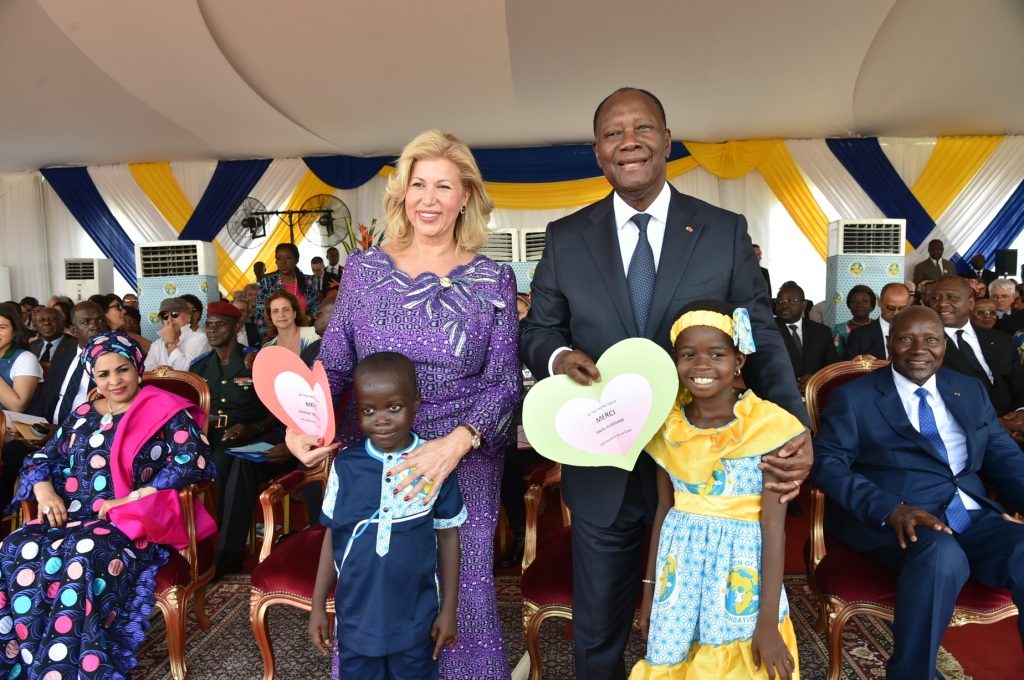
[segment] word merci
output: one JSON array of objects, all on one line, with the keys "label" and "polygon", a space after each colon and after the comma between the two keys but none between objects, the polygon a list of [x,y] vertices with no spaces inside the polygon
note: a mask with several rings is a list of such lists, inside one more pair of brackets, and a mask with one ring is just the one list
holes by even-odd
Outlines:
[{"label": "word merci", "polygon": [[626,423],[626,417],[617,415],[615,408],[617,400],[612,400],[587,413],[587,416],[593,419],[596,427],[594,434],[599,437],[599,445],[603,447],[617,439],[630,434],[633,430],[628,425],[624,428],[618,427]]}]

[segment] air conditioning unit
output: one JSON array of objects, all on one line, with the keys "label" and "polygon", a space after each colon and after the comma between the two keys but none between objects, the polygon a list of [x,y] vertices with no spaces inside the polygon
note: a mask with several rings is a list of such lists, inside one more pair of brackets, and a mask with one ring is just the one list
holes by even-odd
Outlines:
[{"label": "air conditioning unit", "polygon": [[520,252],[522,261],[536,262],[540,260],[544,250],[546,229],[542,228],[539,229],[520,229],[520,235],[521,241]]},{"label": "air conditioning unit", "polygon": [[478,252],[497,262],[511,262],[520,260],[520,254],[519,229],[494,229],[488,231],[488,238],[486,243]]},{"label": "air conditioning unit", "polygon": [[[825,322],[831,326],[848,321],[852,316],[846,305],[846,297],[851,288],[857,285],[868,285],[877,295],[887,283],[905,281],[906,220],[900,219],[849,219],[832,222],[828,227],[828,255],[826,263],[826,288],[827,302],[824,314]],[[877,307],[873,315],[877,318],[878,312]]]},{"label": "air conditioning unit", "polygon": [[212,243],[203,241],[168,241],[135,245],[135,250],[142,335],[155,340],[161,323],[158,317],[159,306],[164,299],[189,294],[198,297],[205,304],[220,299],[218,283],[216,251]]},{"label": "air conditioning unit", "polygon": [[6,266],[0,265],[0,301],[12,300],[10,280],[10,269]]},{"label": "air conditioning unit", "polygon": [[76,303],[86,300],[92,295],[112,293],[114,288],[113,273],[113,261],[108,259],[65,258],[64,263],[64,294],[69,297]]}]

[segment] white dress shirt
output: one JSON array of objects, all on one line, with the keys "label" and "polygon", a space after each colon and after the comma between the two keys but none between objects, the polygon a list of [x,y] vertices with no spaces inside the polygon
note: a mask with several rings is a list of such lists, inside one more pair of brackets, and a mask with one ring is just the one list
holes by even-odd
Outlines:
[{"label": "white dress shirt", "polygon": [[212,350],[204,333],[194,331],[186,325],[181,330],[178,344],[172,352],[168,352],[164,339],[158,339],[153,342],[145,361],[145,370],[152,370],[162,365],[171,366],[174,370],[188,371],[192,362],[201,355]]},{"label": "white dress shirt", "polygon": [[958,328],[946,327],[945,330],[947,335],[951,340],[959,349],[959,344],[957,336],[957,331],[964,330],[963,338],[972,349],[981,365],[987,374],[989,381],[994,383],[994,376],[991,369],[988,365],[983,354],[980,342],[971,323],[967,322],[962,328]]},{"label": "white dress shirt", "polygon": [[[949,412],[937,388],[937,381],[933,374],[925,384],[920,386],[893,370],[894,383],[911,425],[920,433],[919,406],[921,401],[914,391],[923,386],[928,392],[927,401],[932,410],[939,435],[945,447],[951,471],[955,475],[961,472],[967,465],[968,457],[965,432]],[[980,505],[964,491],[957,489],[961,499],[968,510],[980,509]]]},{"label": "white dress shirt", "polygon": [[[616,232],[624,273],[628,274],[629,265],[639,239],[639,228],[631,221],[638,211],[626,203],[616,192],[613,196],[613,206]],[[653,252],[655,267],[657,272],[664,239],[671,196],[667,181],[659,194],[644,212],[651,216],[647,228],[647,237]],[[554,359],[561,353],[573,349],[567,346],[556,349],[549,358],[548,373],[552,376]]]},{"label": "white dress shirt", "polygon": [[884,354],[883,359],[889,359],[888,337],[890,329],[890,325],[888,321],[880,317],[878,319],[882,334]]}]

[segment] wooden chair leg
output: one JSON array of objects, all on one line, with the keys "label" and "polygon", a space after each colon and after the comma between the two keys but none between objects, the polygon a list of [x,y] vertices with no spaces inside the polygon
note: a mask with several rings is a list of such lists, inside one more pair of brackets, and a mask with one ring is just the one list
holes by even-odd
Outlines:
[{"label": "wooden chair leg", "polygon": [[187,672],[184,649],[185,641],[185,589],[179,586],[168,589],[157,595],[156,602],[165,618],[167,645],[172,678],[176,680],[186,680]]},{"label": "wooden chair leg", "polygon": [[264,680],[273,680],[275,672],[275,661],[267,618],[267,612],[270,606],[261,602],[261,596],[255,592],[251,597],[250,610],[250,620],[253,634],[260,651],[264,666]]},{"label": "wooden chair leg", "polygon": [[205,584],[196,590],[193,596],[193,611],[196,619],[201,629],[205,631],[209,629],[211,625],[210,619],[206,611],[206,586]]},{"label": "wooden chair leg", "polygon": [[844,609],[837,612],[829,627],[828,635],[829,662],[827,680],[841,680],[842,676],[842,632],[849,617],[848,610]]}]

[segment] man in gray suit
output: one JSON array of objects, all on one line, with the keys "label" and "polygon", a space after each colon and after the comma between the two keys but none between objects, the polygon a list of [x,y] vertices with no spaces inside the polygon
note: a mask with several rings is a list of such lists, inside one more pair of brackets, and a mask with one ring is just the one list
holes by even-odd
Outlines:
[{"label": "man in gray suit", "polygon": [[929,258],[916,265],[913,278],[915,284],[925,281],[936,281],[944,276],[957,274],[955,267],[949,259],[943,259],[944,245],[940,239],[932,239],[928,245]]},{"label": "man in gray suit", "polygon": [[[628,337],[647,337],[669,351],[669,330],[677,312],[688,302],[714,297],[749,310],[757,348],[742,370],[745,381],[759,396],[776,402],[806,422],[807,416],[795,386],[793,370],[769,306],[769,295],[742,217],[680,193],[666,182],[666,161],[672,144],[661,101],[645,90],[622,87],[599,104],[594,119],[596,161],[615,191],[605,198],[549,225],[544,250],[532,283],[531,308],[521,327],[521,358],[534,375],[564,374],[584,385],[601,379],[594,360],[615,343]],[[563,466],[561,491],[573,514],[572,531],[576,678],[625,679],[623,654],[637,602],[641,576],[641,552],[657,499],[654,462],[642,454],[633,470]],[[810,440],[806,434],[786,447],[781,456],[766,456],[767,471],[766,486],[793,498],[812,463]]]}]

